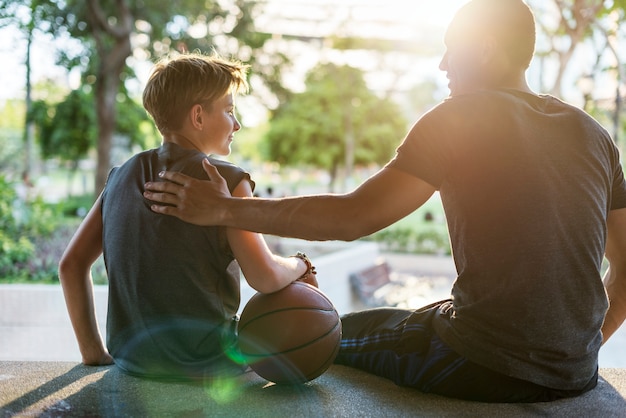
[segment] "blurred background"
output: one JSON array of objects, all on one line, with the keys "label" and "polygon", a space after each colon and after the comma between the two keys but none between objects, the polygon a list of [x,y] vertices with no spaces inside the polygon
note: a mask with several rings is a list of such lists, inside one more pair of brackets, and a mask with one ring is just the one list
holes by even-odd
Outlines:
[{"label": "blurred background", "polygon": [[[184,51],[218,52],[222,56],[236,58],[250,65],[251,94],[237,99],[237,111],[244,128],[236,134],[230,160],[252,172],[259,196],[281,196],[320,192],[343,192],[353,188],[389,160],[413,122],[448,94],[445,75],[438,69],[446,26],[464,0],[177,0],[0,0],[0,283],[57,283],[56,264],[67,242],[103,186],[110,169],[138,151],[159,146],[160,137],[141,105],[141,92],[154,61],[164,56]],[[626,0],[528,0],[538,22],[537,53],[528,75],[534,91],[555,95],[590,112],[609,131],[621,149],[625,140],[623,114]],[[450,252],[444,215],[437,195],[420,210],[396,224],[365,239],[378,242],[383,252],[448,256]],[[101,261],[94,270],[95,283],[107,284]]]}]

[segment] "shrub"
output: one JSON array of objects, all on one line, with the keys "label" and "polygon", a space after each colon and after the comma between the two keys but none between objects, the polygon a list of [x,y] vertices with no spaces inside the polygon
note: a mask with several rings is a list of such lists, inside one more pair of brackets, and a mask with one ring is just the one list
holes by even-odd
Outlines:
[{"label": "shrub", "polygon": [[406,253],[425,254],[451,254],[447,229],[443,226],[434,224],[432,225],[421,225],[418,227],[396,226],[384,229],[368,237],[368,239],[378,242],[383,251]]},{"label": "shrub", "polygon": [[[13,184],[0,175],[0,277],[6,279],[23,280],[42,279],[42,273],[38,265],[32,261],[37,261],[37,244],[50,237],[57,227],[60,218],[53,207],[45,204],[39,197],[31,201],[27,201],[19,197]],[[56,262],[53,270],[51,266],[43,276],[47,279],[54,279],[56,275]]]}]

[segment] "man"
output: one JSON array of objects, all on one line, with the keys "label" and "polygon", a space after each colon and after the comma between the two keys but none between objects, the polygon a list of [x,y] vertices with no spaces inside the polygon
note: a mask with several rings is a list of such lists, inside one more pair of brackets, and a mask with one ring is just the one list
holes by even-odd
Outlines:
[{"label": "man", "polygon": [[[211,182],[202,182],[174,173],[162,173],[162,178],[175,182],[147,183],[145,197],[171,206],[153,205],[152,210],[199,224],[232,226],[259,232],[315,240],[353,240],[386,227],[415,210],[438,189],[446,212],[458,276],[452,290],[452,298],[418,310],[380,309],[348,314],[343,319],[344,334],[337,362],[353,366],[393,379],[396,383],[452,397],[493,402],[535,402],[575,396],[596,387],[599,349],[626,318],[626,186],[617,150],[606,131],[585,113],[552,97],[533,94],[526,82],[525,73],[534,52],[535,26],[531,10],[520,0],[472,0],[459,10],[445,35],[446,51],[440,66],[450,80],[451,97],[420,119],[410,131],[390,163],[351,193],[270,200],[231,198],[214,168],[205,163]],[[603,284],[600,271],[604,254],[611,263]]]}]

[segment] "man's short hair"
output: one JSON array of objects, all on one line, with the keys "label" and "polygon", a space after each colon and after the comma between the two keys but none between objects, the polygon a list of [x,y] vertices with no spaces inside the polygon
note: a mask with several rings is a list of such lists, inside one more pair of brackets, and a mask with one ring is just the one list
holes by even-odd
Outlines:
[{"label": "man's short hair", "polygon": [[[452,23],[457,25],[460,32],[469,31],[477,31],[494,36],[500,43],[514,65],[517,65],[524,69],[528,68],[534,54],[536,38],[536,29],[534,15],[526,3],[521,0],[472,0],[461,8]],[[461,36],[466,36],[469,34],[457,33]]]},{"label": "man's short hair", "polygon": [[248,86],[246,78],[247,66],[238,62],[226,60],[215,54],[210,56],[197,53],[187,53],[160,60],[153,69],[143,93],[143,106],[153,118],[156,125],[161,133],[171,132],[181,128],[185,116],[194,104],[201,104],[208,107],[216,100],[230,92],[235,93],[247,91]]}]

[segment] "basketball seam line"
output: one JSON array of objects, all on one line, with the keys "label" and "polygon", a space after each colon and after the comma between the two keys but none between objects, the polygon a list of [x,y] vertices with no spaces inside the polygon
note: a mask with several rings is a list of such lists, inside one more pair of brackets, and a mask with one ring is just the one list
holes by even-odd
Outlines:
[{"label": "basketball seam line", "polygon": [[[241,350],[241,354],[247,357],[259,358],[289,353],[291,352],[307,346],[316,342],[327,336],[337,329],[341,325],[341,321],[338,321],[336,325],[327,332],[313,340],[307,342],[298,346],[289,349],[284,351],[268,353],[264,354],[247,354]],[[341,342],[341,337],[340,340]]]},{"label": "basketball seam line", "polygon": [[[292,311],[296,310],[300,311],[309,310],[313,311],[330,312],[336,312],[335,308],[323,309],[315,307],[290,307],[278,309],[264,313],[258,316],[252,318],[248,321],[242,326],[238,328],[239,333],[252,323],[260,319],[272,314],[287,311]],[[242,322],[240,317],[239,325]]]}]

